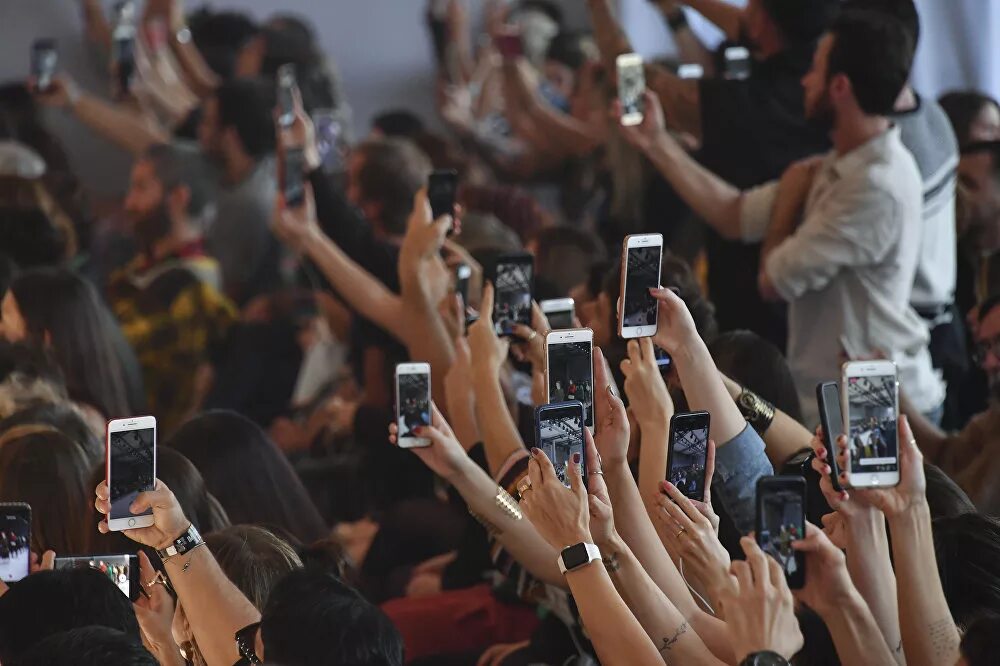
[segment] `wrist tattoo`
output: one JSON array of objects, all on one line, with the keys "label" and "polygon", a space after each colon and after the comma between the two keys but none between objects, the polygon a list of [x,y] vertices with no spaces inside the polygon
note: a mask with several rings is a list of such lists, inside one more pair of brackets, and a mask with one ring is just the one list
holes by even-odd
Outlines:
[{"label": "wrist tattoo", "polygon": [[619,571],[621,567],[619,560],[618,553],[613,553],[609,556],[601,559],[606,569],[610,573],[615,573]]},{"label": "wrist tattoo", "polygon": [[673,636],[669,638],[662,638],[662,645],[659,649],[659,652],[670,651],[674,644],[678,642],[680,637],[688,630],[688,622],[684,621],[678,628]]},{"label": "wrist tattoo", "polygon": [[928,634],[931,640],[934,652],[936,656],[949,656],[957,647],[957,633],[954,621],[950,618],[943,618],[928,625]]}]

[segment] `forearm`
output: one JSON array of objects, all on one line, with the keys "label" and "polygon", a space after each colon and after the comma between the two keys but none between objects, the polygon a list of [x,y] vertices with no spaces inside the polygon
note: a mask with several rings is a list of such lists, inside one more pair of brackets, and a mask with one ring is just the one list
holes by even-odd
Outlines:
[{"label": "forearm", "polygon": [[99,0],[85,0],[81,3],[86,36],[88,41],[106,54],[110,52],[112,35],[111,29]]},{"label": "forearm", "polygon": [[[779,409],[775,408],[774,418],[762,437],[765,442],[767,455],[775,469],[779,469],[793,456],[803,449],[808,447],[812,437],[809,431],[800,423]],[[735,401],[742,391],[742,387],[724,374],[720,372],[722,379],[731,398]],[[768,396],[761,396],[766,400]]]},{"label": "forearm", "polygon": [[170,138],[166,131],[137,115],[101,100],[87,93],[81,92],[71,107],[75,115],[83,124],[137,156],[142,154],[153,145],[169,142]]},{"label": "forearm", "polygon": [[168,558],[164,565],[172,586],[184,608],[188,622],[193,631],[200,650],[209,666],[227,666],[241,659],[234,638],[236,632],[244,627],[260,620],[260,614],[254,606],[227,577],[221,569],[207,546],[201,546],[188,553]]},{"label": "forearm", "polygon": [[473,378],[473,388],[475,396],[475,409],[477,421],[482,438],[490,474],[496,476],[505,462],[514,454],[525,448],[516,425],[510,413],[498,379],[491,373],[483,373]]},{"label": "forearm", "polygon": [[660,510],[655,498],[659,492],[659,484],[665,480],[668,455],[669,421],[672,414],[672,409],[670,414],[664,414],[662,419],[640,422],[639,426],[641,435],[639,455],[638,474],[638,486],[641,499],[646,509],[647,514],[652,520],[652,512]]},{"label": "forearm", "polygon": [[718,0],[683,0],[685,4],[699,13],[719,28],[730,41],[740,39],[742,10],[737,6]]},{"label": "forearm", "polygon": [[741,192],[697,163],[677,142],[667,135],[663,135],[647,152],[647,156],[665,179],[672,185],[679,195],[694,211],[723,237],[734,240],[740,237]]},{"label": "forearm", "polygon": [[[445,395],[445,378],[454,360],[455,353],[453,340],[436,305],[426,304],[420,298],[415,296],[404,286],[401,327],[407,332],[404,338],[410,359],[421,359],[430,364],[431,370],[432,389],[435,395]],[[447,409],[447,403],[443,402],[441,406]],[[445,411],[446,417],[450,415]]]},{"label": "forearm", "polygon": [[587,0],[593,34],[603,63],[611,81],[615,80],[616,60],[618,56],[632,51],[632,47],[612,8],[610,0]]},{"label": "forearm", "polygon": [[901,649],[899,614],[896,602],[897,597],[896,580],[890,556],[890,549],[883,514],[875,509],[867,509],[845,518],[848,538],[846,554],[847,565],[850,576],[879,629],[886,645],[900,664],[906,663]]},{"label": "forearm", "polygon": [[894,663],[893,656],[885,642],[872,614],[861,595],[854,589],[848,599],[840,599],[828,609],[820,614],[831,634],[839,659],[841,663],[861,666],[881,666]]},{"label": "forearm", "polygon": [[665,120],[670,127],[678,131],[685,132],[700,140],[702,135],[700,107],[700,90],[698,81],[682,79],[672,71],[656,63],[646,65],[645,69],[648,88],[657,96],[663,108]]},{"label": "forearm", "polygon": [[210,96],[219,85],[220,79],[206,62],[190,36],[190,32],[184,24],[172,27],[169,42],[173,53],[184,73],[188,83],[192,90],[198,97],[203,98]]},{"label": "forearm", "polygon": [[616,591],[607,573],[599,563],[593,563],[566,574],[566,579],[583,622],[603,666],[659,666],[664,663],[657,649]]},{"label": "forearm", "polygon": [[674,363],[691,411],[705,410],[710,413],[713,438],[721,447],[741,433],[746,426],[746,421],[726,387],[708,349],[700,339],[696,338],[673,354]]},{"label": "forearm", "polygon": [[720,663],[713,655],[685,617],[656,585],[622,539],[616,535],[608,543],[599,544],[606,569],[621,596],[650,639],[658,649],[664,661],[668,663],[703,664],[716,664]]},{"label": "forearm", "polygon": [[926,503],[921,503],[890,519],[889,527],[892,537],[892,549],[898,589],[898,603],[902,641],[907,663],[911,666],[928,666],[954,663],[958,660],[960,637],[950,612],[939,577],[932,534],[930,510]]},{"label": "forearm", "polygon": [[919,447],[929,462],[938,463],[947,440],[947,434],[925,418],[921,412],[913,405],[905,391],[899,391],[900,412],[906,415],[908,422]]}]

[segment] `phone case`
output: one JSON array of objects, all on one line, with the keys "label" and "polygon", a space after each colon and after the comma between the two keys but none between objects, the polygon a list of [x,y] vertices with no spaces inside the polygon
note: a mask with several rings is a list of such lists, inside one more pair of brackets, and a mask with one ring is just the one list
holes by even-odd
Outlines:
[{"label": "phone case", "polygon": [[[830,424],[828,411],[826,407],[826,398],[824,392],[825,387],[832,385],[836,388],[837,398],[839,402],[840,389],[835,382],[818,383],[816,388],[817,400],[824,436],[824,445],[827,450],[827,457],[826,461],[831,470],[829,477],[835,491],[840,492],[843,488],[839,481],[839,467],[837,463],[837,452],[836,445],[831,436],[833,431]],[[842,423],[838,425],[837,431],[844,429]]]},{"label": "phone case", "polygon": [[[678,413],[671,417],[670,424],[667,466],[666,468],[667,480],[672,482],[687,497],[693,500],[704,501],[705,485],[707,470],[707,443],[710,436],[710,415],[707,411]],[[701,493],[689,493],[685,483],[679,484],[670,478],[675,456],[675,433],[681,428],[689,425],[688,421],[692,425],[697,425],[703,422],[706,429],[705,451],[702,460],[703,467],[700,480]]]},{"label": "phone case", "polygon": [[[790,549],[791,542],[805,537],[807,508],[806,487],[804,478],[797,476],[771,476],[758,479],[756,491],[756,526],[755,535],[758,545],[770,556],[778,561],[785,573],[788,584],[791,589],[799,589],[805,585],[805,559],[803,553]],[[777,536],[773,537],[765,524],[764,513],[767,498],[779,492],[786,493],[799,499],[801,518],[798,525],[785,524],[783,517],[777,522],[781,523]]]}]

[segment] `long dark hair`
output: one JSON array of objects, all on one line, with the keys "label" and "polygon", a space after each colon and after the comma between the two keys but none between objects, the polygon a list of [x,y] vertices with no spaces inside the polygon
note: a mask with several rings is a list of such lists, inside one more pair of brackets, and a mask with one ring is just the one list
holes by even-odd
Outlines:
[{"label": "long dark hair", "polygon": [[27,502],[32,508],[32,550],[38,554],[50,549],[61,555],[80,555],[89,552],[92,533],[96,532],[96,524],[92,521],[90,509],[93,505],[93,486],[88,487],[91,472],[89,460],[81,447],[65,435],[53,429],[16,437],[0,445],[0,502]]},{"label": "long dark hair", "polygon": [[296,473],[284,455],[259,426],[237,413],[223,410],[213,410],[197,416],[180,427],[164,446],[174,448],[188,458],[203,475],[208,490],[219,500],[233,524],[256,524],[281,533],[286,532],[303,543],[311,543],[328,535],[328,529]]},{"label": "long dark hair", "polygon": [[203,535],[230,527],[230,521],[220,502],[208,491],[204,479],[196,467],[178,450],[167,447],[159,447],[157,455],[157,477],[167,485],[176,497],[186,516]]},{"label": "long dark hair", "polygon": [[77,273],[62,268],[40,268],[23,273],[14,279],[10,287],[26,325],[30,341],[39,347],[49,347],[64,375],[70,397],[94,407],[111,419],[142,413],[145,405],[138,362],[115,319],[93,286]]}]

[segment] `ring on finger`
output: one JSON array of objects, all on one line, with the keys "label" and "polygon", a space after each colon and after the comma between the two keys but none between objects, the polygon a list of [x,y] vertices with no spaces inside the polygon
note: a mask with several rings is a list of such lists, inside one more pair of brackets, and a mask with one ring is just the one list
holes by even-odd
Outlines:
[{"label": "ring on finger", "polygon": [[675,538],[678,538],[687,532],[686,527],[681,527],[677,533],[675,534]]},{"label": "ring on finger", "polygon": [[525,492],[531,489],[532,485],[530,477],[526,476],[518,483],[517,489],[519,494],[523,496]]},{"label": "ring on finger", "polygon": [[528,337],[526,342],[530,342],[534,340],[537,336],[537,331],[533,330],[532,330],[530,335]]}]

